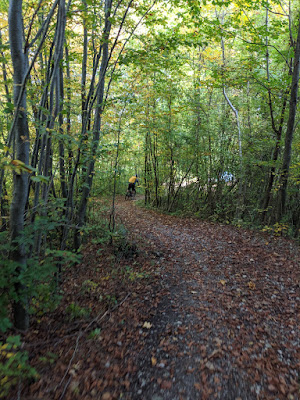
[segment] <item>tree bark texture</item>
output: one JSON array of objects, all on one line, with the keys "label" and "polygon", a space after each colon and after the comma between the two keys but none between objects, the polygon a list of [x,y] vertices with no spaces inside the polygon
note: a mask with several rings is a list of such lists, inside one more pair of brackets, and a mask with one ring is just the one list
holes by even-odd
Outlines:
[{"label": "tree bark texture", "polygon": [[[9,38],[11,54],[13,65],[14,87],[14,101],[15,107],[19,102],[20,106],[12,135],[16,153],[16,159],[26,164],[29,164],[29,134],[26,110],[26,92],[21,93],[21,87],[26,71],[28,62],[23,47],[23,29],[22,6],[22,0],[10,0],[9,13]],[[24,170],[19,173],[15,173],[13,178],[14,186],[10,214],[11,244],[12,248],[9,258],[17,264],[16,275],[17,282],[15,287],[18,298],[13,305],[14,323],[15,327],[22,330],[28,329],[29,323],[29,318],[26,295],[24,286],[19,278],[26,267],[26,251],[22,239],[24,232],[24,214],[28,191],[28,175]],[[19,99],[20,93],[22,97]]]},{"label": "tree bark texture", "polygon": [[285,145],[283,157],[282,172],[281,171],[280,184],[279,198],[278,209],[278,221],[280,221],[285,211],[287,194],[287,190],[289,173],[290,163],[291,163],[292,145],[295,122],[297,106],[297,99],[299,83],[300,61],[300,17],[299,15],[298,28],[298,32],[296,45],[294,59],[293,71],[291,88],[290,99],[289,111],[289,115],[285,140]]},{"label": "tree bark texture", "polygon": [[93,130],[93,136],[90,155],[90,160],[86,170],[85,177],[77,214],[77,227],[74,238],[74,245],[77,250],[80,246],[80,228],[84,225],[86,213],[87,204],[91,189],[93,180],[96,153],[98,148],[100,137],[101,122],[102,116],[105,85],[105,79],[109,58],[108,40],[110,35],[111,27],[110,16],[112,4],[112,0],[105,0],[105,23],[103,35],[102,55],[97,92],[95,115]]}]

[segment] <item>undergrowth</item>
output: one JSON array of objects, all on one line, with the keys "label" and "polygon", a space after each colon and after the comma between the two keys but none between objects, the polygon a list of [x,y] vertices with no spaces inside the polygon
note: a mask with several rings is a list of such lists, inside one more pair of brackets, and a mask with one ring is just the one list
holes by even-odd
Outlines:
[{"label": "undergrowth", "polygon": [[158,208],[154,201],[146,205],[141,200],[137,203],[139,207],[148,209],[157,210],[166,214],[182,217],[195,217],[203,220],[230,225],[267,233],[273,236],[290,238],[300,242],[300,230],[288,221],[287,218],[279,223],[270,221],[264,224],[261,221],[262,210],[258,207],[254,208],[246,205],[242,209],[239,217],[237,218],[235,192],[229,192],[224,195],[209,201],[205,195],[199,196],[197,203],[193,201],[189,194],[189,189],[183,189],[181,194],[174,203],[171,210],[167,207],[167,199],[163,197],[160,200],[160,205]]},{"label": "undergrowth", "polygon": [[21,339],[19,335],[15,336],[10,336],[4,341],[0,342],[0,399],[6,399],[12,387],[17,385],[21,385],[25,380],[32,378],[37,378],[38,376],[36,369],[31,367],[28,361],[29,357],[26,351],[21,350]]},{"label": "undergrowth", "polygon": [[[124,226],[118,219],[113,233],[108,227],[110,204],[94,201],[88,212],[87,224],[83,231],[83,238],[82,255],[68,251],[62,251],[49,248],[45,248],[42,257],[34,257],[28,258],[28,269],[17,279],[22,279],[29,300],[29,310],[34,322],[35,329],[42,341],[44,326],[64,316],[66,326],[70,324],[75,326],[95,318],[95,314],[106,310],[115,308],[122,299],[121,297],[129,286],[148,278],[148,274],[144,273],[136,259],[139,254],[137,243],[133,241]],[[26,340],[26,334],[22,340],[20,336],[13,335],[10,304],[17,299],[15,284],[17,280],[15,272],[17,266],[5,257],[0,278],[0,330],[2,330],[2,340],[0,344],[0,398],[7,398],[8,393],[15,393],[19,386],[38,378],[37,371],[44,370],[55,363],[56,355],[50,351],[39,354],[39,359],[34,362],[22,348]],[[93,250],[93,261],[91,268],[95,268],[95,273],[91,275],[91,269],[87,272],[84,263],[80,264],[80,257],[86,257],[85,249],[90,246]],[[7,246],[8,238],[6,232],[0,234],[0,257],[8,254],[9,250]],[[89,333],[88,339],[97,339],[102,331],[97,327]],[[75,285],[70,293],[67,282],[70,276],[74,277]],[[33,236],[28,234],[28,249],[32,244]],[[60,266],[62,271],[59,282],[57,273]],[[33,334],[29,329],[28,335],[30,341]]]}]

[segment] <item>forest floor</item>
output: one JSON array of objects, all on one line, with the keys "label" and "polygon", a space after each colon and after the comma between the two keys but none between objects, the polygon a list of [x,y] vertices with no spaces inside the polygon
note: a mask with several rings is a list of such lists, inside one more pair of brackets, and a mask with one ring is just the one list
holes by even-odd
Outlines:
[{"label": "forest floor", "polygon": [[119,200],[117,206],[117,216],[128,232],[126,240],[116,236],[113,246],[104,246],[100,243],[89,243],[84,247],[82,263],[65,271],[64,289],[65,295],[58,309],[33,320],[31,329],[24,338],[25,348],[29,352],[31,363],[39,372],[37,380],[19,386],[19,399],[68,400],[81,399],[118,400],[205,400],[300,399],[299,292],[299,266],[300,257],[298,247],[291,241],[244,229],[188,218],[166,215],[137,207],[136,202]]}]

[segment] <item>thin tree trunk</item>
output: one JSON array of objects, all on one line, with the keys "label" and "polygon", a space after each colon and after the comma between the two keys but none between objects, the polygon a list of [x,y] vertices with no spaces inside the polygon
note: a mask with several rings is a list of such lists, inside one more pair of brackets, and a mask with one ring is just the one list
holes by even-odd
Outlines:
[{"label": "thin tree trunk", "polygon": [[[53,58],[52,57],[52,51],[50,54],[46,79],[46,88],[44,94],[43,99],[48,106],[48,117],[46,123],[46,127],[42,125],[43,133],[42,137],[38,171],[39,174],[49,177],[50,183],[42,183],[42,215],[46,216],[47,213],[46,208],[50,191],[51,189],[55,197],[52,175],[53,175],[53,160],[52,138],[51,133],[54,127],[56,119],[63,105],[61,103],[61,93],[60,68],[63,57],[63,51],[65,39],[66,11],[65,0],[58,0],[58,8],[56,29],[54,41],[53,45],[54,49]],[[35,190],[34,211],[32,218],[33,220],[38,210],[40,183],[37,181]],[[34,251],[39,255],[44,234],[41,230],[35,239]],[[43,113],[41,113],[42,120],[44,120]],[[49,99],[47,102],[48,96],[47,96],[49,89]]]},{"label": "thin tree trunk", "polygon": [[[19,109],[12,132],[12,136],[16,151],[16,159],[28,165],[29,161],[29,133],[27,116],[26,93],[24,89],[20,98],[21,85],[22,85],[28,65],[27,55],[24,51],[23,44],[23,29],[22,6],[22,0],[10,0],[9,13],[9,38],[11,54],[13,64],[14,88],[14,104],[16,108],[20,104]],[[10,259],[18,265],[16,272],[17,276],[20,280],[16,283],[15,288],[18,299],[14,302],[13,307],[14,324],[16,328],[23,330],[27,330],[29,326],[28,301],[26,293],[26,289],[21,279],[22,274],[26,268],[27,259],[26,250],[22,238],[24,231],[24,214],[28,191],[28,173],[21,171],[22,172],[13,174],[14,187],[10,213],[11,246]]]},{"label": "thin tree trunk", "polygon": [[[60,179],[62,196],[65,200],[67,197],[67,184],[66,180],[65,161],[64,139],[60,137],[59,144],[59,153],[60,175]],[[63,77],[63,71],[61,67],[60,66],[59,73],[59,84],[57,90],[57,94],[59,93],[58,99],[57,99],[59,103],[59,131],[61,136],[65,135],[64,134],[64,130],[63,125],[64,123],[62,111],[63,111],[64,96]]]},{"label": "thin tree trunk", "polygon": [[[144,176],[145,184],[145,205],[149,204],[151,199],[150,185],[151,175],[151,150],[150,129],[150,108],[149,95],[147,98],[146,119],[146,128],[145,143],[144,164],[145,172]],[[148,85],[148,89],[150,92],[149,83]]]},{"label": "thin tree trunk", "polygon": [[300,61],[300,17],[299,15],[298,28],[298,32],[296,45],[294,59],[292,80],[291,89],[289,109],[289,115],[285,140],[285,145],[283,157],[283,162],[281,171],[280,184],[279,196],[278,205],[278,221],[280,221],[285,212],[287,194],[287,190],[290,164],[291,163],[292,145],[293,137],[295,121],[297,106],[297,99],[299,83]]},{"label": "thin tree trunk", "polygon": [[169,207],[171,199],[174,195],[175,180],[174,163],[175,163],[174,159],[172,143],[171,139],[172,129],[172,99],[171,94],[169,99],[168,106],[169,111],[168,130],[168,134],[169,138],[168,139],[169,143],[168,144],[170,152],[170,157],[169,162],[170,166],[169,173],[169,184],[167,200],[167,210]]},{"label": "thin tree trunk", "polygon": [[[43,25],[43,29],[40,30],[40,34],[44,30],[42,38],[37,49],[32,57],[30,65],[28,65],[28,58],[27,56],[26,70],[23,75],[23,81],[19,85],[19,98],[16,103],[15,108],[13,121],[12,121],[9,134],[6,143],[9,147],[13,139],[13,135],[16,123],[19,117],[19,111],[25,90],[27,81],[29,79],[31,71],[34,65],[36,59],[40,53],[43,44],[46,38],[50,22],[53,15],[56,7],[59,0],[55,0],[55,2],[52,7]],[[13,3],[13,0],[10,0],[10,3]]]},{"label": "thin tree trunk", "polygon": [[[233,105],[227,95],[225,88],[225,82],[223,85],[223,94],[228,104],[234,113],[236,118],[236,122],[238,131],[238,137],[239,159],[239,165],[240,169],[239,174],[239,180],[238,201],[236,211],[236,218],[239,219],[241,218],[243,202],[243,180],[244,176],[243,171],[243,164],[242,141],[242,137],[240,125],[239,120],[239,116],[238,111]],[[225,46],[223,36],[221,39],[222,55],[223,64],[225,67]],[[224,14],[222,17],[222,25],[223,23]]]},{"label": "thin tree trunk", "polygon": [[275,177],[276,169],[276,165],[275,165],[278,159],[280,151],[280,146],[283,126],[284,120],[284,116],[286,108],[287,102],[287,98],[285,95],[284,102],[282,108],[281,116],[279,126],[277,130],[276,128],[276,140],[275,147],[273,152],[272,161],[273,164],[270,171],[267,187],[264,197],[263,209],[262,216],[262,222],[265,223],[268,210],[268,208],[270,203],[272,190]]},{"label": "thin tree trunk", "polygon": [[150,177],[151,171],[150,162],[149,157],[150,159],[149,152],[149,133],[148,128],[147,126],[147,131],[145,137],[145,141],[144,160],[144,171],[145,191],[145,205],[149,204],[150,200]]},{"label": "thin tree trunk", "polygon": [[[83,12],[83,48],[82,65],[81,86],[81,90],[82,112],[82,120],[84,120],[86,116],[87,109],[86,96],[86,79],[87,69],[88,47],[88,40],[86,23],[86,19]],[[84,12],[88,11],[87,10],[87,4],[85,0],[83,0]]]},{"label": "thin tree trunk", "polygon": [[[66,14],[65,5],[65,0],[62,0],[60,7],[60,20],[59,22],[62,27],[61,31],[59,47],[58,59],[60,60],[57,74],[56,95],[56,106],[58,114],[59,124],[59,131],[62,136],[64,135],[63,122],[64,124],[63,116],[62,112],[64,107],[64,78],[62,64],[63,56],[64,52],[65,36]],[[59,159],[60,173],[60,177],[62,196],[65,200],[67,197],[67,187],[65,167],[64,141],[62,138],[61,138],[59,141]]]},{"label": "thin tree trunk", "polygon": [[[6,66],[5,61],[4,63],[5,57],[3,51],[1,51],[1,55],[3,60],[2,65],[2,70],[3,80],[5,88],[5,92],[6,98],[8,103],[12,103],[12,100],[7,81],[7,73]],[[4,213],[5,207],[1,204],[5,203],[2,197],[2,192],[4,187],[4,192],[6,192],[5,185],[5,171],[3,168],[0,175],[0,188],[1,208],[1,216],[2,214],[2,210]],[[0,29],[0,47],[2,47],[2,34]],[[5,224],[2,224],[2,228],[0,229],[4,229]],[[11,111],[11,115],[13,115],[13,111]]]},{"label": "thin tree trunk", "polygon": [[[158,145],[157,140],[157,133],[154,125],[153,140],[151,140],[151,136],[149,137],[150,141],[150,146],[152,162],[153,170],[154,174],[155,194],[155,199],[156,207],[160,206],[159,185],[159,168],[157,152]],[[156,103],[154,98],[153,107],[153,123],[155,123],[156,111]],[[155,77],[154,75],[154,79],[155,81]]]},{"label": "thin tree trunk", "polygon": [[4,179],[2,184],[3,188],[3,196],[2,196],[0,201],[1,217],[2,222],[0,231],[3,232],[7,230],[8,224],[7,225],[8,217],[8,210],[9,206],[8,201],[6,197],[7,195],[6,184],[6,180]]},{"label": "thin tree trunk", "polygon": [[[281,139],[284,120],[284,116],[287,102],[287,93],[285,93],[283,103],[280,120],[278,129],[276,126],[273,108],[272,96],[271,89],[269,84],[270,80],[269,63],[269,47],[268,49],[269,41],[268,35],[267,33],[266,40],[266,69],[268,85],[268,103],[270,111],[271,120],[272,128],[276,135],[276,140],[272,158],[273,165],[272,166],[269,175],[268,182],[263,202],[262,222],[263,224],[266,220],[269,204],[271,200],[271,196],[276,170],[276,163],[279,156]],[[268,33],[269,27],[269,10],[267,6],[266,11],[266,29]]]},{"label": "thin tree trunk", "polygon": [[[2,68],[3,80],[5,88],[5,92],[6,98],[9,103],[13,102],[12,101],[11,95],[8,87],[7,78],[7,71],[6,67],[5,58],[3,51],[1,51],[1,55],[3,60],[2,63]],[[0,29],[0,47],[2,47],[2,34]]]},{"label": "thin tree trunk", "polygon": [[74,189],[74,185],[75,181],[72,179],[73,159],[73,154],[71,138],[71,98],[70,75],[70,71],[69,58],[68,47],[66,43],[65,49],[66,69],[68,85],[67,88],[67,125],[68,149],[68,178],[67,199],[66,199],[64,216],[65,222],[62,234],[61,242],[60,246],[61,250],[65,250],[69,232],[69,225],[72,219],[74,210],[74,201],[73,197]]},{"label": "thin tree trunk", "polygon": [[181,188],[182,184],[187,177],[193,165],[195,160],[192,160],[191,164],[190,164],[186,173],[182,178],[180,183],[175,193],[171,203],[168,209],[168,213],[169,212],[171,211],[178,194]]},{"label": "thin tree trunk", "polygon": [[90,161],[87,168],[81,196],[77,214],[77,225],[74,237],[74,245],[77,250],[80,246],[81,242],[80,235],[80,228],[84,225],[86,213],[86,208],[92,185],[94,172],[95,158],[99,143],[103,106],[104,91],[105,85],[105,79],[109,58],[108,43],[111,27],[110,16],[112,4],[112,0],[105,0],[105,24],[103,38],[102,53],[101,68],[100,66],[99,81],[97,91],[97,103],[95,111],[95,119],[93,129],[93,139],[91,147],[91,152]]},{"label": "thin tree trunk", "polygon": [[126,106],[127,99],[126,97],[125,103],[121,112],[121,114],[119,118],[119,123],[117,135],[117,149],[115,161],[114,166],[114,174],[113,187],[112,206],[110,216],[109,226],[110,232],[114,232],[115,228],[115,200],[116,194],[117,174],[119,160],[120,144],[121,126],[123,114],[125,110]]}]

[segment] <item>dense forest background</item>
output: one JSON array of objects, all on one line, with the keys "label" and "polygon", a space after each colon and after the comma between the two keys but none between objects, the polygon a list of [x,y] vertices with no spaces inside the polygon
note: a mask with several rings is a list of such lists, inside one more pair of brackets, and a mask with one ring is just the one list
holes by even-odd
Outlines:
[{"label": "dense forest background", "polygon": [[300,132],[297,108],[300,50],[300,21],[298,1],[264,1],[126,0],[66,0],[44,1],[0,0],[0,19],[1,80],[0,84],[1,164],[0,176],[1,228],[0,327],[3,332],[12,325],[25,331],[29,325],[29,299],[55,291],[60,282],[62,263],[77,261],[84,238],[88,233],[86,223],[92,211],[93,198],[126,193],[128,177],[138,173],[145,204],[171,212],[183,212],[217,221],[258,228],[298,238],[300,226]]}]

